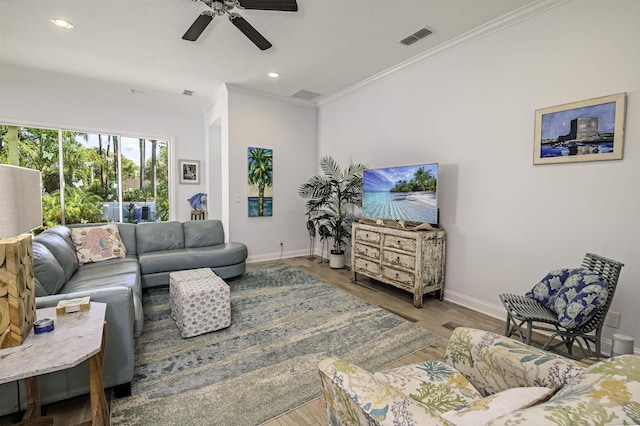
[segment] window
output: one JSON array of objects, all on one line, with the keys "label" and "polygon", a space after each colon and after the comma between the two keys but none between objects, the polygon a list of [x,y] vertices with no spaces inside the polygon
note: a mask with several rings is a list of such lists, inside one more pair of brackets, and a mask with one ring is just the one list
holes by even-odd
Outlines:
[{"label": "window", "polygon": [[122,140],[122,198],[125,205],[128,221],[167,220],[169,215],[168,194],[168,141],[129,138],[125,137]]},{"label": "window", "polygon": [[46,228],[61,224],[86,223],[108,221],[119,221],[132,222],[168,220],[169,214],[168,189],[168,141],[123,137],[118,135],[87,133],[56,129],[45,129],[0,125],[0,162],[41,170],[44,190],[43,199],[43,223]]}]

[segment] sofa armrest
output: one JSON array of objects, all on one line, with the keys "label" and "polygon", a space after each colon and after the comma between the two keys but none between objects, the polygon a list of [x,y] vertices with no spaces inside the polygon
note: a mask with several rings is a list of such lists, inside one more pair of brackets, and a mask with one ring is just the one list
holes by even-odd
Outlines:
[{"label": "sofa armrest", "polygon": [[449,341],[445,355],[445,362],[455,368],[467,378],[481,394],[486,396],[515,387],[535,386],[552,387],[561,387],[568,383],[582,379],[585,370],[579,362],[533,347],[512,339],[489,332],[468,328],[460,327],[455,329]]},{"label": "sofa armrest", "polygon": [[323,391],[329,419],[329,424],[370,425],[388,425],[407,424],[412,419],[412,424],[429,425],[446,425],[451,424],[434,413],[428,411],[426,407],[403,393],[386,381],[346,361],[333,358],[328,358],[320,362],[318,367],[323,387]]},{"label": "sofa armrest", "polygon": [[90,296],[91,301],[107,303],[106,316],[106,339],[104,361],[104,375],[103,380],[105,387],[131,382],[133,378],[134,364],[134,299],[132,289],[124,286],[115,286],[77,292],[40,297],[36,298],[36,308],[55,307],[60,300]]}]

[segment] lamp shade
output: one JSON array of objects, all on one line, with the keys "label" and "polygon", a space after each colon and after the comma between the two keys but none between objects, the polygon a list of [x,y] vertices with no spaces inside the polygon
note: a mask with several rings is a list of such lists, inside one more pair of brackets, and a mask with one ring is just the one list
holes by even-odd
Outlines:
[{"label": "lamp shade", "polygon": [[0,238],[14,237],[31,230],[42,225],[42,202],[41,173],[37,170],[2,164],[0,168]]}]

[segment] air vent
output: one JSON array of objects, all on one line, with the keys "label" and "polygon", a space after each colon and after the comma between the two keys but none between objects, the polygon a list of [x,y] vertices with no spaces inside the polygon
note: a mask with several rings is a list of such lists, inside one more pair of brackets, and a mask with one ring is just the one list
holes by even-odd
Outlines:
[{"label": "air vent", "polygon": [[183,95],[188,96],[192,96],[194,92],[190,90],[186,90],[186,88],[183,92]]},{"label": "air vent", "polygon": [[319,96],[320,96],[320,94],[306,90],[299,90],[299,91],[293,94],[292,97],[300,98],[303,99],[307,100],[311,100]]},{"label": "air vent", "polygon": [[431,34],[432,34],[432,31],[426,28],[426,27],[419,30],[407,37],[401,40],[400,43],[401,43],[408,46],[426,37]]}]

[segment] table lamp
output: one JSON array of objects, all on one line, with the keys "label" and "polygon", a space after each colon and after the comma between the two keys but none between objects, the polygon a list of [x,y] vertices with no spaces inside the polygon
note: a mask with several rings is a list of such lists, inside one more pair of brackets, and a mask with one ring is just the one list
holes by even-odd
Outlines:
[{"label": "table lamp", "polygon": [[42,225],[42,204],[41,173],[36,170],[2,164],[0,168],[0,349],[3,348],[21,345],[31,330],[36,317],[35,306],[35,291],[31,234],[23,234]]}]

